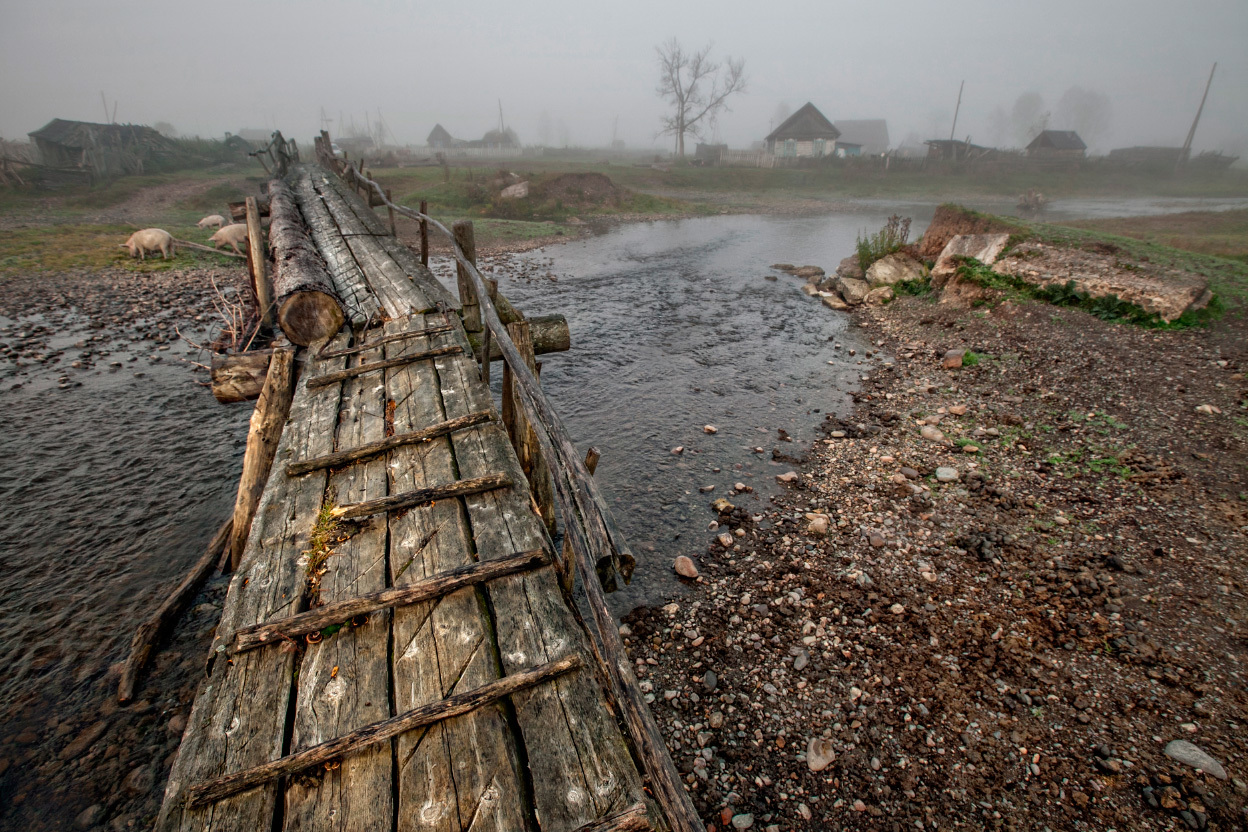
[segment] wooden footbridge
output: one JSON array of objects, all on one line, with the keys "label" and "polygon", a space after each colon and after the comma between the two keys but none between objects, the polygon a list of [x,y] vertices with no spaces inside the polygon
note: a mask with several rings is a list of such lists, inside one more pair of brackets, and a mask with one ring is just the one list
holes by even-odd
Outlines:
[{"label": "wooden footbridge", "polygon": [[[257,294],[290,333],[323,327],[323,337],[297,350],[285,349],[297,377],[271,465],[232,580],[209,665],[169,779],[158,828],[188,830],[696,830],[702,827],[653,723],[603,599],[602,578],[630,572],[631,558],[591,478],[538,385],[526,322],[499,319],[504,302],[478,272],[458,233],[459,297],[447,292],[371,207],[380,204],[453,237],[431,217],[394,204],[360,168],[333,158],[326,135],[317,144],[318,163],[298,163],[295,151],[282,156],[271,187],[273,277]],[[491,352],[504,361],[504,400],[496,408],[488,384]],[[555,505],[567,543],[559,550],[551,542]],[[321,292],[335,301],[321,309],[298,292]],[[298,251],[309,240],[316,257]]]}]

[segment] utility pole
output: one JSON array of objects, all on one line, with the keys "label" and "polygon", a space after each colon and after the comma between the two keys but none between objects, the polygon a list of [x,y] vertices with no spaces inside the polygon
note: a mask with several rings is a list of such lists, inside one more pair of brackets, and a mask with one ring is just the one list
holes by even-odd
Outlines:
[{"label": "utility pole", "polygon": [[960,105],[965,81],[963,80],[960,85],[954,117],[949,140],[952,142],[954,138],[958,116],[960,109]]},{"label": "utility pole", "polygon": [[1217,66],[1216,61],[1212,68],[1198,109],[1176,164],[1176,169],[1188,161],[1197,126],[1202,114]]},{"label": "utility pole", "polygon": [[104,92],[102,91],[100,92],[102,104],[104,108],[105,120],[106,123],[111,123],[108,107]]}]

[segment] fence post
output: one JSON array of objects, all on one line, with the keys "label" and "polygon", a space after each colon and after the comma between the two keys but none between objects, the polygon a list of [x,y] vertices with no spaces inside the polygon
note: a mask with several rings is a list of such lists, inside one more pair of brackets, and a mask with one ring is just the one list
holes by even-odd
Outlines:
[{"label": "fence post", "polygon": [[[480,374],[483,382],[488,389],[490,384],[491,360],[490,356],[492,347],[491,339],[492,333],[489,327],[485,326],[482,333],[480,363]],[[498,295],[498,280],[486,278],[486,283],[491,303],[496,304]]]},{"label": "fence post", "polygon": [[[391,235],[397,237],[396,219],[393,207],[387,205],[389,217]],[[388,202],[393,202],[391,189],[386,189],[385,195]]]},{"label": "fence post", "polygon": [[[474,290],[470,276],[462,264],[457,263],[457,274],[458,288],[462,309],[461,315],[465,330],[469,332],[480,332],[483,327],[480,306]],[[475,240],[472,220],[459,220],[454,223],[452,230],[455,241],[463,251],[467,260],[475,266],[476,262]]]},{"label": "fence post", "polygon": [[[530,490],[535,506],[549,532],[553,535],[555,531],[555,521],[553,484],[550,472],[543,459],[535,429],[529,424],[522,405],[515,397],[519,395],[509,373],[505,371],[504,382],[504,399],[510,394],[513,398],[510,409],[513,430],[512,441],[522,468],[530,485]],[[529,322],[522,320],[507,325],[508,334],[530,370],[537,378],[539,370],[535,357]]]},{"label": "fence post", "polygon": [[264,242],[257,201],[254,196],[248,196],[245,201],[246,221],[248,236],[248,263],[262,324],[267,329],[273,329],[273,298],[266,267],[266,259],[264,255]]},{"label": "fence post", "polygon": [[[575,581],[575,557],[570,538],[565,534],[562,552],[562,560],[556,564],[556,571],[559,576],[560,584],[566,597],[572,597]],[[587,451],[584,461],[588,473],[593,477],[601,455],[598,449],[591,446]]]},{"label": "fence post", "polygon": [[[426,219],[419,220],[420,232],[420,240],[421,262],[424,266],[428,267],[429,255],[428,232],[428,224]],[[419,211],[422,215],[427,216],[428,212],[428,204],[426,200],[420,200]]]}]

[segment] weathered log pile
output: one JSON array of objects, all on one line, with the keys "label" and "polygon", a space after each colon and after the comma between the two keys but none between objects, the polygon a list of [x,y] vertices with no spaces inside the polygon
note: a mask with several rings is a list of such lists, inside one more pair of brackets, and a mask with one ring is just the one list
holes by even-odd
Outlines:
[{"label": "weathered log pile", "polygon": [[291,191],[282,180],[273,180],[269,190],[272,221],[269,232],[269,242],[274,264],[273,284],[277,323],[293,343],[303,346],[328,339],[342,327],[345,315],[326,266],[310,236]]}]

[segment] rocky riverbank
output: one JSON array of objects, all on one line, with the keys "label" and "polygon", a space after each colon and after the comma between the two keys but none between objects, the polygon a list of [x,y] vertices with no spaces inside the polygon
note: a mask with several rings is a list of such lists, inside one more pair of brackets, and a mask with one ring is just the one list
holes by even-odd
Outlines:
[{"label": "rocky riverbank", "polygon": [[745,489],[706,509],[710,535],[686,595],[627,617],[622,630],[671,751],[711,829],[1235,829],[1248,823],[1248,694],[1245,689],[1248,434],[1237,414],[1248,397],[1242,324],[1224,324],[1212,331],[1161,332],[1103,322],[1083,312],[1019,300],[972,311],[913,296],[855,313],[874,350],[862,356],[862,386],[851,418],[831,418],[775,503],[765,505]]}]

